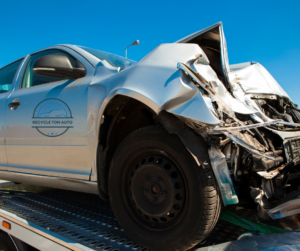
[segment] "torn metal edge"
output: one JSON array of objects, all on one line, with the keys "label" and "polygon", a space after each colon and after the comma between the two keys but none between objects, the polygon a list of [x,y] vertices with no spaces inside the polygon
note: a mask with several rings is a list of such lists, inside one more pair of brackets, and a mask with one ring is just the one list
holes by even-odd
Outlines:
[{"label": "torn metal edge", "polygon": [[270,159],[274,161],[276,161],[276,158],[273,157],[257,150],[251,146],[247,144],[247,143],[241,140],[240,139],[229,132],[225,132],[224,130],[223,134],[229,138],[235,143],[240,146],[244,148],[253,154],[254,154]]}]

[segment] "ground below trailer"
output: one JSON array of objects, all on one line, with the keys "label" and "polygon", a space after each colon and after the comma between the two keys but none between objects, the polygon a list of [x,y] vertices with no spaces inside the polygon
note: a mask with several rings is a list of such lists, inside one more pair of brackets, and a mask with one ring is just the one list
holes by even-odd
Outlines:
[{"label": "ground below trailer", "polygon": [[[22,184],[4,183],[0,189],[0,198],[5,204],[0,206],[0,220],[11,224],[11,229],[6,229],[1,222],[0,228],[14,237],[34,247],[39,250],[91,250],[120,251],[127,250],[144,251],[148,250],[130,239],[119,225],[108,202],[104,202],[96,195],[29,185]],[[289,232],[282,234],[260,235],[241,240],[236,240],[242,235],[247,235],[249,230],[231,223],[223,220],[219,220],[213,232],[201,243],[193,249],[198,251],[207,250],[264,250],[272,247],[278,250],[300,250],[300,233],[296,232]],[[258,222],[256,211],[235,206],[228,209],[243,218],[253,222]],[[280,222],[279,227],[295,230],[298,226],[295,222],[299,221],[298,217]]]}]

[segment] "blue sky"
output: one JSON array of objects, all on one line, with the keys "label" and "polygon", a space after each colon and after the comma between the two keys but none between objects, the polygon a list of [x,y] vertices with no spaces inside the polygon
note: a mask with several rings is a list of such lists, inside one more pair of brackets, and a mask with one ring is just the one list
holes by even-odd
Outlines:
[{"label": "blue sky", "polygon": [[14,60],[39,49],[56,44],[66,43],[86,46],[110,52],[124,56],[124,48],[136,39],[140,39],[140,45],[129,48],[128,57],[135,60],[140,59],[158,45],[162,43],[171,43],[194,32],[207,27],[219,21],[223,21],[225,34],[227,40],[230,64],[251,61],[261,62],[283,87],[295,103],[300,104],[300,33],[299,22],[300,0],[281,1],[277,0],[243,1],[200,1],[155,0],[149,1],[99,1],[83,0],[22,1],[18,1],[1,1],[0,9],[1,34],[0,39],[0,68]]}]

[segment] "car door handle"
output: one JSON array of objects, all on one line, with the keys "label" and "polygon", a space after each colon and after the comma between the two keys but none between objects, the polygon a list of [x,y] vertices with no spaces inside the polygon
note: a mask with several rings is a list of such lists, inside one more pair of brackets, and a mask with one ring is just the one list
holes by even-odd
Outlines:
[{"label": "car door handle", "polygon": [[18,99],[14,99],[16,100],[13,100],[13,102],[8,104],[8,107],[12,109],[13,110],[17,109],[18,106],[20,106],[20,103]]}]

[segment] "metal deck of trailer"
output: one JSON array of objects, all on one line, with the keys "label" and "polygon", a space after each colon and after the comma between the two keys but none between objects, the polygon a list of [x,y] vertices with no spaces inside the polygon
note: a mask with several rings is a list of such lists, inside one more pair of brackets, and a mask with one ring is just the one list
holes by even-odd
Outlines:
[{"label": "metal deck of trailer", "polygon": [[[104,202],[96,195],[30,185],[20,184],[8,183],[0,186],[0,199],[4,201],[4,205],[0,206],[0,220],[11,223],[11,230],[5,229],[2,225],[0,228],[15,237],[40,250],[91,250],[120,251],[127,250],[144,251],[148,250],[129,238],[120,226],[117,221],[108,202]],[[238,237],[250,231],[223,220],[219,220],[213,232],[201,243],[196,246],[193,250],[219,250],[218,247],[224,250],[228,247],[232,250],[242,250],[251,244],[245,244],[245,240],[237,241]],[[269,237],[273,240],[281,240],[277,244],[273,242],[273,246],[286,244],[282,242],[282,237],[285,241],[290,240],[289,245],[300,239],[300,233],[293,232],[288,235],[277,234]],[[252,221],[258,222],[257,213],[253,210],[235,207],[230,207],[236,214]],[[264,243],[266,234],[264,237],[258,236]],[[258,248],[259,239],[254,246]],[[247,239],[255,240],[255,236]],[[240,249],[237,248],[241,245]]]}]

